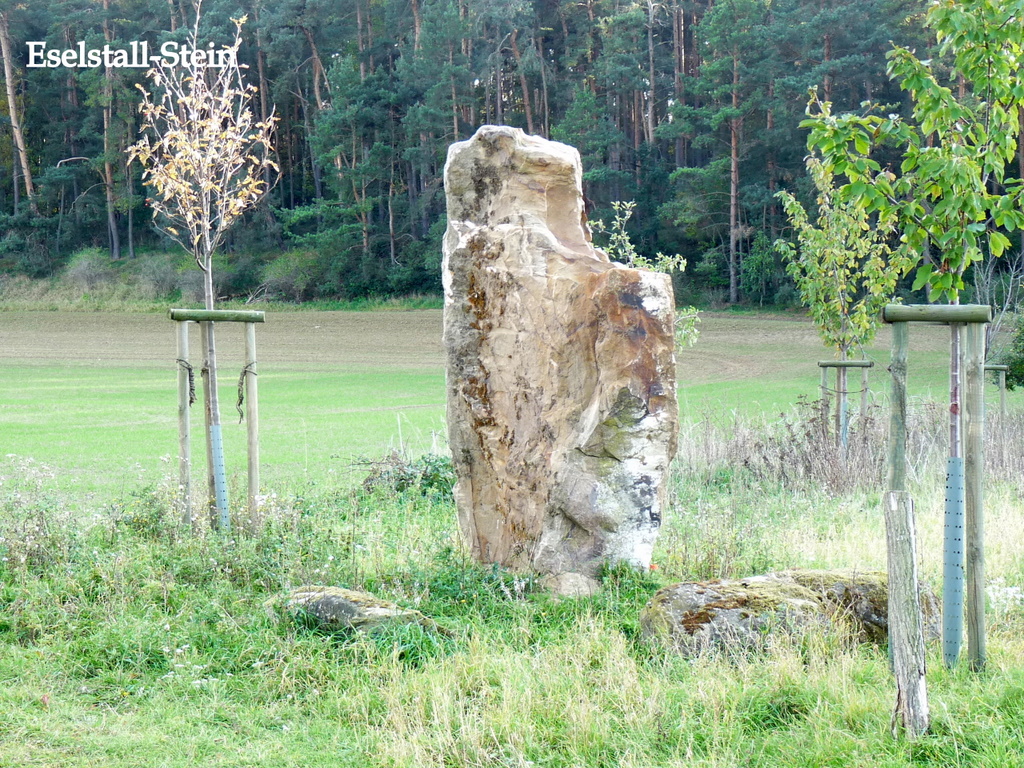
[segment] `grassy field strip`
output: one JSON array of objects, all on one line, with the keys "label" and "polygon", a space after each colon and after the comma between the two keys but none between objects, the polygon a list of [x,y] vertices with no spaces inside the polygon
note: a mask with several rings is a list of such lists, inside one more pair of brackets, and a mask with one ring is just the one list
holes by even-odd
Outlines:
[{"label": "grassy field strip", "polygon": [[[177,449],[176,376],[173,323],[161,314],[0,311],[0,453],[29,457],[58,468],[79,486],[91,491],[119,485],[121,475],[143,473],[155,480],[167,473]],[[356,457],[378,457],[396,448],[418,453],[443,446],[445,397],[440,310],[416,310],[407,312],[311,312],[273,313],[257,328],[263,475],[268,484],[319,472],[342,473]],[[683,421],[758,415],[771,419],[791,411],[798,398],[817,399],[820,373],[815,361],[829,358],[810,322],[786,316],[705,313],[698,346],[679,352],[680,411]],[[218,327],[219,380],[229,473],[237,480],[245,473],[245,427],[237,422],[235,408],[237,376],[243,365],[242,325],[224,323]],[[946,330],[934,326],[913,329],[910,384],[912,396],[940,398],[945,390]],[[884,402],[887,392],[888,329],[883,328],[868,355],[877,361],[870,381],[873,402]],[[192,408],[196,465],[203,464],[202,410],[200,404]],[[200,363],[198,328],[192,327],[191,359],[197,370]]]}]

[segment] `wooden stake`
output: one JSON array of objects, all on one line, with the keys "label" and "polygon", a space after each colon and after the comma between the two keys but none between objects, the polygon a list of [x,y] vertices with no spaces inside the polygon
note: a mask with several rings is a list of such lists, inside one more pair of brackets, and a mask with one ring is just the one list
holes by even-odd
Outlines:
[{"label": "wooden stake", "polygon": [[868,413],[869,395],[869,372],[867,368],[862,368],[861,373],[861,418],[862,420],[866,419]]},{"label": "wooden stake", "polygon": [[925,733],[929,726],[929,711],[927,698],[925,648],[922,616],[920,607],[915,524],[912,498],[905,492],[890,491],[885,498],[888,568],[888,607],[889,641],[897,687],[897,697],[894,721],[900,721],[908,738],[913,740]]},{"label": "wooden stake", "polygon": [[189,343],[188,324],[184,322],[177,322],[178,395],[179,457],[179,491],[181,499],[181,516],[182,524],[190,528],[193,524],[191,489],[190,403],[190,372],[188,368],[189,360]]},{"label": "wooden stake", "polygon": [[821,416],[823,432],[827,434],[830,408],[829,405],[828,374],[828,368],[821,366],[821,381],[820,385],[821,393]]},{"label": "wooden stake", "polygon": [[986,659],[985,625],[984,532],[983,488],[985,411],[984,396],[984,326],[981,322],[967,325],[964,354],[965,384],[964,403],[965,407],[964,442],[965,468],[965,526],[964,535],[966,579],[968,654],[972,668],[977,671],[984,667]]},{"label": "wooden stake", "polygon": [[260,488],[259,466],[258,407],[258,389],[255,324],[248,321],[245,325],[246,330],[245,353],[245,382],[248,459],[248,497],[250,520],[255,525],[258,512],[258,496]]},{"label": "wooden stake", "polygon": [[[999,377],[1000,407],[1000,442],[1002,448],[1005,437],[1006,411],[1006,370],[999,370]],[[1024,115],[1024,111],[1022,111],[1021,115]]]},{"label": "wooden stake", "polygon": [[207,469],[207,490],[206,503],[207,511],[210,517],[210,524],[213,528],[217,528],[216,501],[215,468],[212,435],[212,413],[209,401],[209,394],[211,386],[211,380],[209,366],[209,339],[204,322],[200,326],[200,333],[202,360],[201,377],[203,385],[204,421],[204,429]]},{"label": "wooden stake", "polygon": [[908,345],[908,322],[893,322],[893,335],[890,370],[892,376],[889,466],[889,488],[893,491],[906,491],[907,396],[906,392]]}]

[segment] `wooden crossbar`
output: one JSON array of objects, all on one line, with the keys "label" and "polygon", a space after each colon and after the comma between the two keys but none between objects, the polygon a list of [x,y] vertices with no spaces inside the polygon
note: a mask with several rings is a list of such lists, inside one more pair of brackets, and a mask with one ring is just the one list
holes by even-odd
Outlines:
[{"label": "wooden crossbar", "polygon": [[227,310],[171,309],[168,314],[172,320],[183,322],[232,322],[261,323],[265,322],[265,311]]},{"label": "wooden crossbar", "polygon": [[842,361],[820,361],[816,364],[822,368],[870,368],[874,366],[874,362],[867,360],[846,360]]},{"label": "wooden crossbar", "polygon": [[882,314],[883,321],[887,323],[910,322],[928,322],[946,324],[962,323],[966,324],[977,323],[988,323],[992,321],[992,311],[990,305],[909,305],[889,304],[884,307]]}]

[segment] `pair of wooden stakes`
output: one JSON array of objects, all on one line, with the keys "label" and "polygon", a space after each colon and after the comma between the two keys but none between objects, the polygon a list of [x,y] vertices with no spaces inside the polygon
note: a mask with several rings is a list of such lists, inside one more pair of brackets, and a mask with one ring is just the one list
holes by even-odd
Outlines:
[{"label": "pair of wooden stakes", "polygon": [[[178,367],[179,481],[182,523],[189,528],[194,522],[192,498],[190,406],[194,398],[194,381],[189,360],[189,344],[188,323],[193,322],[240,322],[245,324],[245,362],[240,390],[244,386],[247,432],[248,505],[251,519],[256,519],[260,484],[259,463],[259,432],[255,324],[265,322],[265,312],[259,311],[171,309],[169,315],[176,323]],[[220,443],[219,424],[211,431],[210,416],[207,412],[207,455],[210,483],[210,495],[216,511],[212,518],[213,527],[224,532],[230,531],[230,516],[227,501],[226,483],[222,446],[216,449],[212,443]],[[216,382],[206,382],[203,386],[216,386]]]},{"label": "pair of wooden stakes", "polygon": [[991,321],[991,308],[986,305],[887,305],[882,320],[892,325],[890,422],[888,490],[884,499],[889,580],[889,641],[898,694],[894,722],[899,718],[908,736],[915,737],[927,731],[930,721],[927,701],[923,621],[920,602],[914,504],[907,490],[907,373],[910,323],[920,322],[961,326],[963,341],[962,355],[963,405],[962,454],[954,444],[948,458],[945,515],[942,637],[944,660],[950,667],[958,662],[962,645],[965,595],[969,663],[974,670],[981,670],[986,662],[985,635],[984,525],[983,490],[985,416],[984,397],[985,355],[985,325]]}]

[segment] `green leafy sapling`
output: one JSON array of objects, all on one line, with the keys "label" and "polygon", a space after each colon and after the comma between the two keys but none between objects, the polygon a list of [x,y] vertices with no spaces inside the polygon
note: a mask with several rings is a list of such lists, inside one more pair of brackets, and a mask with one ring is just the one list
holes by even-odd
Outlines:
[{"label": "green leafy sapling", "polygon": [[808,307],[824,343],[837,351],[841,359],[846,359],[853,350],[871,342],[875,335],[880,311],[893,295],[899,278],[909,271],[914,263],[902,249],[890,246],[895,229],[894,221],[876,222],[857,198],[843,198],[837,194],[833,175],[818,157],[810,157],[806,163],[817,192],[817,217],[813,223],[802,205],[788,192],[778,193],[796,237],[796,244],[781,239],[775,245],[787,263],[787,271],[795,282],[803,303]]}]

